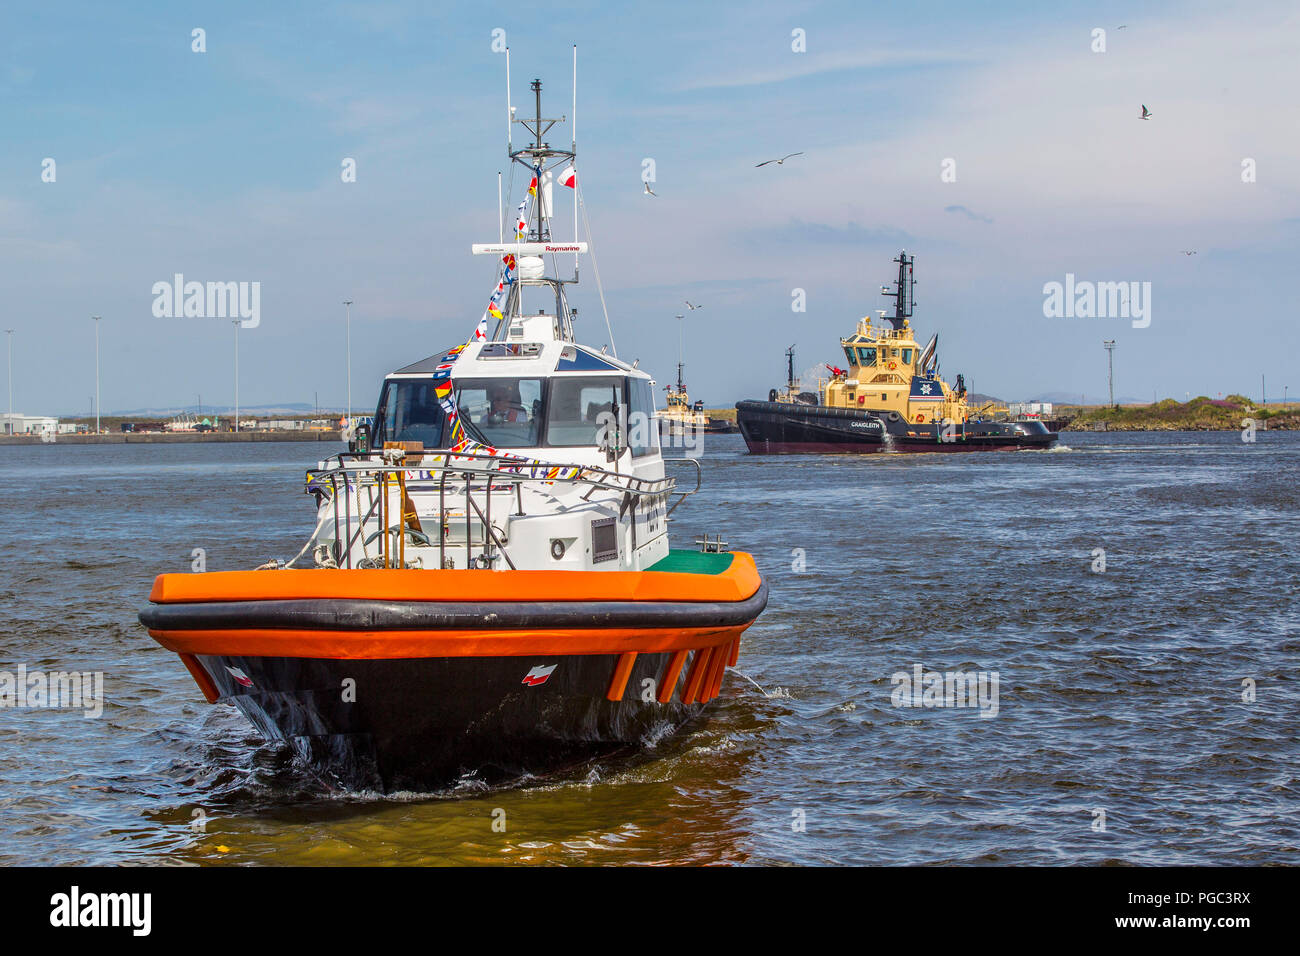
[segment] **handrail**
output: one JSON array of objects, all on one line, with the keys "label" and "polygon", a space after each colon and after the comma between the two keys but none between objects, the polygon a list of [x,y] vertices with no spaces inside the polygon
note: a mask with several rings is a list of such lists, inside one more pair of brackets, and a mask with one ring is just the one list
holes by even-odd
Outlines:
[{"label": "handrail", "polygon": [[[435,457],[446,459],[445,463],[422,461],[412,463],[392,464],[381,462],[346,464],[332,468],[306,471],[308,491],[315,487],[322,491],[328,490],[327,479],[340,474],[358,474],[362,476],[401,472],[410,480],[434,480],[437,473],[454,472],[470,472],[478,476],[524,481],[584,483],[611,490],[628,491],[641,496],[650,496],[672,492],[676,480],[666,476],[661,479],[640,478],[631,474],[609,471],[596,466],[567,463],[526,461],[512,462],[509,457],[476,453],[436,452]],[[495,467],[478,467],[452,464],[453,459],[475,462],[497,463]],[[663,459],[666,463],[694,459]],[[428,472],[427,479],[421,477],[420,472]]]},{"label": "handrail", "polygon": [[[467,568],[475,565],[472,538],[474,514],[484,527],[482,565],[491,568],[496,548],[512,570],[516,567],[491,520],[491,496],[498,481],[513,488],[521,517],[523,513],[522,489],[524,482],[589,484],[592,492],[601,489],[620,492],[629,498],[666,498],[675,493],[680,496],[667,511],[665,518],[687,497],[698,492],[703,484],[700,463],[694,459],[663,459],[665,464],[689,461],[696,469],[696,487],[690,491],[676,491],[676,478],[643,478],[590,465],[535,461],[482,453],[440,451],[422,454],[417,462],[376,460],[371,456],[351,456],[337,455],[339,466],[307,471],[307,491],[327,495],[334,511],[335,541],[342,550],[336,559],[351,566],[353,545],[363,535],[367,522],[376,515],[381,526],[380,559],[387,568],[395,559],[397,567],[405,567],[406,499],[413,483],[436,480],[438,496],[438,545],[439,567],[446,567],[447,517],[446,487],[448,478],[465,480],[465,543]],[[359,526],[353,534],[349,491],[354,486],[359,492],[364,485],[371,497],[370,507],[363,515],[358,507]],[[391,509],[387,499],[393,484],[399,496],[396,555],[389,544]],[[347,542],[339,542],[339,478],[343,487]],[[485,482],[486,512],[474,498],[476,480]],[[320,533],[319,524],[309,547]]]},{"label": "handrail", "polygon": [[688,462],[695,466],[697,480],[695,488],[691,491],[687,492],[676,491],[674,481],[674,490],[679,496],[678,500],[671,506],[666,514],[665,519],[671,516],[672,512],[688,497],[699,492],[702,486],[702,470],[698,459],[686,457],[687,458],[663,458],[664,464]]}]

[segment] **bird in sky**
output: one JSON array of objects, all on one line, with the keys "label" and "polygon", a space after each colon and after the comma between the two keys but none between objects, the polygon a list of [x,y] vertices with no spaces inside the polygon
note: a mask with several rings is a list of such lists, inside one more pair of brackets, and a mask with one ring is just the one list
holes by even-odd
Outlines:
[{"label": "bird in sky", "polygon": [[1153,115],[1147,108],[1143,103],[1142,107],[1141,120],[1147,120]]},{"label": "bird in sky", "polygon": [[703,308],[703,306],[692,304],[688,300],[684,300],[687,306],[689,311],[694,311]]},{"label": "bird in sky", "polygon": [[756,169],[771,163],[783,164],[785,160],[798,155],[803,155],[802,151],[785,155],[779,159],[772,159],[756,164]]},{"label": "bird in sky", "polygon": [[1189,256],[1197,254],[1197,250],[1180,250],[1183,254]]},{"label": "bird in sky", "polygon": [[1127,25],[1121,25],[1116,28],[1118,30],[1122,30],[1127,28]]},{"label": "bird in sky", "polygon": [[651,189],[648,181],[643,183],[644,187],[644,192],[646,195],[653,196],[657,197],[657,194]]}]

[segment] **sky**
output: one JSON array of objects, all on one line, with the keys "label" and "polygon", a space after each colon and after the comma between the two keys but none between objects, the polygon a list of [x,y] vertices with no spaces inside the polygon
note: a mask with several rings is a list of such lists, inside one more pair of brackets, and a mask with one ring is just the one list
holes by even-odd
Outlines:
[{"label": "sky", "polygon": [[[938,333],[942,374],[1008,400],[1107,394],[1105,339],[1115,339],[1116,396],[1142,399],[1240,393],[1274,399],[1299,388],[1296,278],[1300,249],[1300,6],[1283,3],[857,3],[653,4],[450,5],[373,3],[7,3],[0,12],[0,328],[11,329],[14,410],[30,414],[86,414],[95,388],[95,322],[99,314],[102,410],[233,404],[235,333],[229,320],[154,316],[154,284],[181,272],[187,280],[261,283],[261,324],[239,332],[240,405],[347,403],[345,298],[352,306],[353,406],[373,407],[383,374],[468,337],[495,282],[495,264],[468,246],[497,239],[497,171],[506,171],[505,56],[492,48],[499,29],[510,48],[513,103],[523,107],[532,77],[543,79],[545,115],[572,114],[571,49],[578,45],[577,163],[617,352],[667,383],[675,373],[681,312],[690,395],[718,408],[782,384],[787,345],[795,344],[799,370],[842,358],[837,340],[879,308],[900,249],[915,256],[917,337]],[[1045,283],[1075,281],[1150,283],[1150,320],[1045,317]],[[580,342],[608,343],[590,256],[574,295]],[[572,211],[561,205],[555,238],[572,239]],[[654,160],[654,198],[642,191],[644,160]],[[356,160],[356,182],[341,178],[343,159]],[[204,30],[205,52],[193,51],[195,28]],[[754,165],[799,150],[785,165]],[[567,121],[549,139],[568,143]],[[807,311],[791,311],[799,289]]]}]

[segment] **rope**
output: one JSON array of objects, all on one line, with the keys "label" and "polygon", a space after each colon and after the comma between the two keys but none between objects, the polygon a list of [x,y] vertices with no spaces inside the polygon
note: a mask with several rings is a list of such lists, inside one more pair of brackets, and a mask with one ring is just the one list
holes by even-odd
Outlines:
[{"label": "rope", "polygon": [[594,274],[610,341],[610,345],[613,356],[617,359],[617,352],[600,277],[595,253],[594,242],[584,201],[582,195],[581,182],[575,182],[579,205],[588,238],[588,251],[591,256]]}]

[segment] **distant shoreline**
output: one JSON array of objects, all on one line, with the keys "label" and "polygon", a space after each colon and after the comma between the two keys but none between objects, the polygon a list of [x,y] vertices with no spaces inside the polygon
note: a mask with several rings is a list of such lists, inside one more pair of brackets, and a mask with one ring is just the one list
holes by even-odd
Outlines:
[{"label": "distant shoreline", "polygon": [[278,442],[342,442],[341,430],[334,429],[315,431],[291,430],[227,432],[172,432],[146,433],[72,434],[55,436],[53,441],[45,441],[41,437],[28,435],[0,436],[0,445],[75,444],[79,445],[139,443],[145,444],[182,443]]}]

